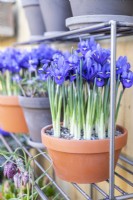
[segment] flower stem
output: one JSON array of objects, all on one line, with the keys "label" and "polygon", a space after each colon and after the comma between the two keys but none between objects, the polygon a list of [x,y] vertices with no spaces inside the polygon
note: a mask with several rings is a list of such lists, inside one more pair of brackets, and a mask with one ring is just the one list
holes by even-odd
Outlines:
[{"label": "flower stem", "polygon": [[6,73],[6,83],[7,95],[10,96],[12,95],[11,88],[11,80],[9,71],[6,70],[5,75]]}]

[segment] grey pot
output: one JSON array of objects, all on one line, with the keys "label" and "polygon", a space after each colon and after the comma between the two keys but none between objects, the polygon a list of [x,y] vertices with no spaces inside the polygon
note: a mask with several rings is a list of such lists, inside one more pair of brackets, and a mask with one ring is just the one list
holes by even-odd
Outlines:
[{"label": "grey pot", "polygon": [[[81,15],[83,16],[79,16],[68,18],[66,20],[66,26],[71,30],[73,30],[86,27],[91,26],[96,24],[101,23],[107,22],[111,20],[125,22],[125,21],[129,23],[132,23],[133,21],[133,16],[116,15]],[[124,29],[122,28],[124,27],[120,28],[120,29]]]},{"label": "grey pot", "polygon": [[31,35],[43,35],[45,31],[45,27],[41,12],[39,2],[39,0],[21,0],[23,8],[24,8],[25,13],[28,23]]},{"label": "grey pot", "polygon": [[35,98],[25,97],[19,96],[19,102],[21,106],[23,109],[24,114],[25,118],[29,131],[30,135],[30,139],[34,142],[41,143],[41,129],[45,126],[52,123],[51,113],[50,110],[49,99],[44,97],[45,98]]},{"label": "grey pot", "polygon": [[42,13],[42,14],[46,28],[46,31],[49,32],[55,32],[60,31],[58,32],[66,31],[67,29],[65,26],[65,19],[72,16],[70,5],[70,4],[69,0],[39,0]]},{"label": "grey pot", "polygon": [[123,15],[132,16],[133,14],[133,0],[70,0],[71,7],[73,15],[73,16],[90,15]]}]

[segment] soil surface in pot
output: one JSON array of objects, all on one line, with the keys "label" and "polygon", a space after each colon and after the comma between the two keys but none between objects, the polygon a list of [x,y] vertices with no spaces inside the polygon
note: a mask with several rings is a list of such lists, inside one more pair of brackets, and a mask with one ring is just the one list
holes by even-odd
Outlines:
[{"label": "soil surface in pot", "polygon": [[[60,138],[68,139],[72,139],[74,136],[71,134],[70,133],[69,129],[64,127],[61,127],[60,132],[61,130],[61,134]],[[95,129],[93,129],[93,134],[92,132],[91,140],[95,140],[99,139],[97,133],[96,134]],[[46,131],[47,134],[51,136],[55,135],[54,134],[53,128],[51,129]],[[122,134],[123,133],[119,130],[116,130],[115,135],[116,136],[118,136]],[[84,139],[83,136],[83,130],[81,133],[81,138],[79,139],[83,140]],[[108,137],[108,133],[106,130],[106,137],[104,138],[110,138]]]}]

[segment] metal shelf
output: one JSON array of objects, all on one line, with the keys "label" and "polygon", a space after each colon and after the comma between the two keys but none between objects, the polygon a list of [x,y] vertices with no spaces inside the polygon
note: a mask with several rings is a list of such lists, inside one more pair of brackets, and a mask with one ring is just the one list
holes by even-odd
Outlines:
[{"label": "metal shelf", "polygon": [[[10,133],[10,134],[9,138],[1,136],[0,134],[0,140],[3,144],[7,150],[7,151],[11,152],[14,150],[10,143],[7,141],[11,140],[15,142],[17,148],[17,146],[22,148],[25,152],[29,158],[32,158],[32,155],[29,150],[31,148],[23,142],[21,142],[27,140],[27,136],[24,135],[22,136],[21,137],[25,139],[25,140],[20,141],[20,136],[18,136],[14,134]],[[59,193],[60,198],[66,200],[70,200],[70,198],[56,182],[48,173],[40,163],[35,159],[34,158],[34,163],[49,180]],[[127,167],[123,166],[120,162],[121,160],[128,165],[129,165],[133,166],[133,161],[129,160],[123,156],[121,155],[118,163],[117,164],[117,168],[119,168],[123,170],[131,176],[131,179],[133,175],[133,171],[132,171]],[[122,189],[119,185],[115,184],[114,187],[116,192],[117,190],[120,194],[120,195],[115,197],[116,200],[129,199],[133,199],[133,193],[129,194],[128,193],[127,191]],[[78,184],[72,183],[72,186],[82,195],[83,199],[92,200],[93,200],[93,192],[90,194],[88,193],[84,190]],[[102,194],[103,199],[109,200],[109,191],[108,193],[101,187],[100,183],[97,184],[93,183],[95,184],[91,184],[91,189],[94,191],[95,190]],[[52,162],[50,158],[46,153],[46,149],[42,150],[40,149],[36,149],[38,153],[40,153],[44,160],[44,162],[47,161],[51,166]],[[116,177],[118,177],[125,182],[125,183],[133,188],[133,180],[128,180],[122,175],[120,174],[116,171],[115,174]],[[41,198],[41,199],[46,200],[49,198],[41,191],[41,189],[37,183],[35,183],[34,186],[35,189]],[[104,182],[108,187],[109,183],[109,180],[107,180]]]},{"label": "metal shelf", "polygon": [[[79,41],[79,38],[83,38],[85,39],[90,37],[93,36],[97,39],[106,39],[110,38],[110,33],[112,20],[108,22],[100,23],[83,28],[78,29],[65,32],[54,35],[48,36],[35,36],[30,39],[29,40],[24,42],[20,42],[14,43],[14,46],[27,45],[37,44],[47,42],[54,42],[59,41],[57,42]],[[127,22],[117,22],[117,37],[119,37],[133,35],[133,23]]]}]

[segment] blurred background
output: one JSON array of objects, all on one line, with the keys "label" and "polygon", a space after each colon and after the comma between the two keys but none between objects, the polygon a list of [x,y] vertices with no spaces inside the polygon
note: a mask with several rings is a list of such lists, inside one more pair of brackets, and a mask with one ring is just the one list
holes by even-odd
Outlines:
[{"label": "blurred background", "polygon": [[13,43],[17,41],[23,41],[29,39],[30,35],[30,31],[28,25],[24,11],[22,7],[22,4],[20,0],[14,1],[6,1],[2,0],[4,1],[0,1],[0,48],[4,48],[10,46],[12,46]]}]

